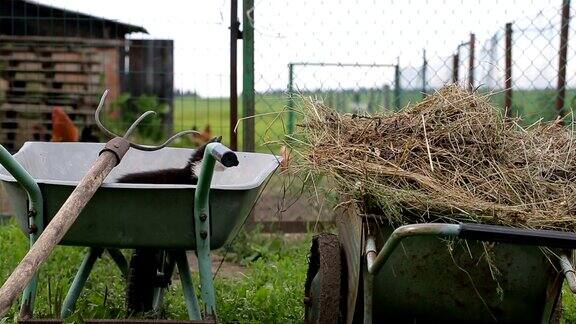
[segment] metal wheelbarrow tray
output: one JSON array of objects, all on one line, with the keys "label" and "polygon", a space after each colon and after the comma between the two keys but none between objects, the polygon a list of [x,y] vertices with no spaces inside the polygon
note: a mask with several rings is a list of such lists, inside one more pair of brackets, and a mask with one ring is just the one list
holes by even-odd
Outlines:
[{"label": "metal wheelbarrow tray", "polygon": [[[146,247],[193,250],[196,244],[194,232],[194,201],[195,185],[171,185],[115,183],[115,179],[128,173],[184,166],[192,153],[190,149],[167,148],[154,152],[143,152],[130,149],[120,165],[113,170],[88,204],[60,244],[99,247],[127,248]],[[278,159],[273,155],[238,152],[239,165],[231,169],[216,165],[210,192],[210,220],[211,250],[223,246],[241,226],[246,219],[266,182],[278,165]],[[45,224],[49,222],[97,157],[104,143],[61,143],[27,142],[13,157],[26,169],[40,186],[45,204]],[[22,230],[28,234],[27,194],[16,181],[4,168],[0,166],[0,180],[4,183],[15,215]]]},{"label": "metal wheelbarrow tray", "polygon": [[[576,292],[576,280],[570,258],[576,245],[576,234],[556,231],[519,229],[495,225],[428,223],[407,225],[396,228],[377,220],[379,216],[359,214],[353,207],[337,218],[339,236],[331,234],[319,234],[313,239],[305,291],[306,322],[311,323],[337,322],[348,323],[448,323],[558,323],[561,306],[560,299],[564,276],[572,292]],[[548,247],[551,254],[546,255],[540,247]],[[492,266],[486,261],[487,252]],[[486,246],[480,242],[490,242]]]}]

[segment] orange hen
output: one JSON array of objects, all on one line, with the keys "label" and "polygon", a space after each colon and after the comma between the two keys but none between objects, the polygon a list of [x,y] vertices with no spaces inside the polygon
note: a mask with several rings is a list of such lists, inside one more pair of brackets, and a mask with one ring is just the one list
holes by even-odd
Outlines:
[{"label": "orange hen", "polygon": [[196,145],[199,146],[210,140],[213,137],[211,132],[210,125],[206,125],[204,130],[200,133],[196,134],[193,135],[193,140]]},{"label": "orange hen", "polygon": [[77,142],[79,139],[79,134],[78,130],[72,121],[62,108],[58,107],[55,107],[52,112],[52,142]]}]

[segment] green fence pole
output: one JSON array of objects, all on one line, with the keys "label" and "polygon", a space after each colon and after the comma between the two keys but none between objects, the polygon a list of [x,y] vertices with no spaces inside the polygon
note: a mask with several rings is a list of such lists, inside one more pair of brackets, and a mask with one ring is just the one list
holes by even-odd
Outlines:
[{"label": "green fence pole", "polygon": [[246,118],[255,116],[255,101],[254,78],[254,0],[243,0],[243,33],[243,89],[242,93],[243,111],[243,117],[245,118],[243,122],[243,150],[249,152],[255,151],[255,122],[254,118]]},{"label": "green fence pole", "polygon": [[293,94],[294,96],[293,85],[293,70],[294,66],[291,62],[288,66],[289,73],[288,92],[288,117],[287,134],[292,135],[294,131],[295,118],[294,105],[294,101]]},{"label": "green fence pole", "polygon": [[400,70],[399,63],[395,65],[395,71],[394,84],[395,82],[394,89],[394,105],[396,110],[399,110],[401,106],[401,101],[400,94],[401,96],[400,77]]}]

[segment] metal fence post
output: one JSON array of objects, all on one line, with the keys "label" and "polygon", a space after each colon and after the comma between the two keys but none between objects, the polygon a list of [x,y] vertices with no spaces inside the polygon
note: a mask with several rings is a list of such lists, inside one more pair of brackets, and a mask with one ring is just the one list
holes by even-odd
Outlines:
[{"label": "metal fence post", "polygon": [[237,0],[231,0],[230,43],[230,99],[229,97],[230,105],[230,148],[236,151],[238,148],[237,134],[234,130],[238,120],[238,105],[237,82],[237,40],[241,38],[239,30],[239,23],[237,15]]},{"label": "metal fence post", "polygon": [[563,0],[562,5],[561,30],[560,38],[559,57],[559,63],[557,85],[557,89],[556,108],[558,115],[561,119],[560,122],[563,123],[562,118],[566,115],[564,110],[566,75],[567,53],[568,42],[569,20],[570,0]]},{"label": "metal fence post", "polygon": [[400,109],[401,105],[401,101],[400,94],[401,96],[400,76],[400,70],[399,59],[396,65],[395,64],[394,92],[394,105],[396,110]]},{"label": "metal fence post", "polygon": [[512,23],[507,23],[505,27],[505,100],[504,104],[505,112],[505,117],[509,117],[512,104],[512,42]]},{"label": "metal fence post", "polygon": [[288,93],[288,105],[287,103],[288,111],[288,112],[287,134],[291,135],[294,131],[295,118],[294,105],[294,101],[293,94],[294,96],[293,86],[293,82],[294,64],[289,62],[288,67],[289,72]]},{"label": "metal fence post", "polygon": [[254,66],[254,0],[243,0],[243,59],[243,89],[242,93],[243,107],[243,117],[251,117],[244,120],[243,125],[243,151],[252,152],[255,150],[255,122],[253,117],[255,113]]},{"label": "metal fence post", "polygon": [[426,96],[426,85],[427,87],[426,81],[427,63],[426,55],[426,51],[427,50],[423,49],[423,61],[421,75],[422,73],[422,98],[424,99]]},{"label": "metal fence post", "polygon": [[475,42],[475,34],[471,32],[470,36],[469,47],[469,65],[468,78],[468,82],[469,90],[473,92],[474,86],[474,62]]},{"label": "metal fence post", "polygon": [[453,68],[452,81],[453,83],[457,83],[459,79],[459,54],[457,53],[453,55]]}]

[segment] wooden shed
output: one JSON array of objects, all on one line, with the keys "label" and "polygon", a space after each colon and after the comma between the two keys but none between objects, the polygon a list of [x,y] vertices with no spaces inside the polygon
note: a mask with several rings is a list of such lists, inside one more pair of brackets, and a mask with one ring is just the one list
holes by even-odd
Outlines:
[{"label": "wooden shed", "polygon": [[143,94],[154,95],[170,107],[165,121],[167,130],[171,130],[173,89],[173,40],[130,40],[125,37],[131,33],[148,33],[144,28],[107,19],[49,6],[26,0],[0,0],[0,143],[11,151],[17,151],[26,140],[50,140],[52,110],[58,106],[67,112],[80,129],[93,123],[93,114],[103,90],[107,88],[111,90],[110,102],[121,93],[129,93],[134,96]]}]

